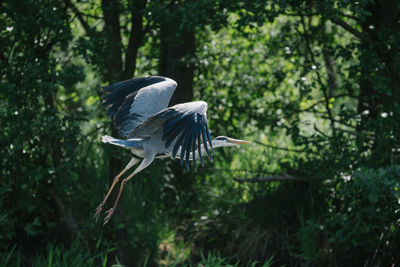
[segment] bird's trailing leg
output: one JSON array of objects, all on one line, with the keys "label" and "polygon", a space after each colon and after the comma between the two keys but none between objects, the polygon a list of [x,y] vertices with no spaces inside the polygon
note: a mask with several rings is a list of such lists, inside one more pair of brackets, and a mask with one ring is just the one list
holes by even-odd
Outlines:
[{"label": "bird's trailing leg", "polygon": [[129,177],[124,179],[121,183],[120,189],[118,195],[112,208],[107,211],[106,212],[106,217],[105,217],[103,225],[107,224],[113,214],[115,210],[122,192],[125,184],[128,180],[128,178],[132,178],[130,177],[134,175],[132,175]]},{"label": "bird's trailing leg", "polygon": [[152,156],[148,158],[144,158],[143,160],[137,169],[130,175],[121,182],[121,184],[120,189],[114,204],[113,207],[106,212],[106,216],[104,220],[104,224],[103,225],[107,224],[114,212],[115,211],[119,200],[125,185],[127,181],[131,179],[132,177],[145,168],[151,164],[151,163],[154,159],[154,155],[152,155]]},{"label": "bird's trailing leg", "polygon": [[116,185],[122,175],[127,171],[133,166],[140,161],[136,158],[132,158],[130,162],[127,165],[122,171],[122,172],[117,175],[114,179],[112,184],[107,194],[104,199],[96,209],[96,211],[94,215],[95,222],[97,222],[97,220],[102,211],[103,208],[115,185]]}]

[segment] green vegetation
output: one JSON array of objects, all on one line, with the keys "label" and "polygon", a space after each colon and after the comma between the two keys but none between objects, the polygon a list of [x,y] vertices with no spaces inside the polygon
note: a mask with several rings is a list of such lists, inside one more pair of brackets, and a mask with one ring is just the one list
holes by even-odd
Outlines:
[{"label": "green vegetation", "polygon": [[[0,266],[313,266],[400,266],[400,56],[400,4],[396,0],[329,1],[195,0],[191,1],[143,0],[8,0],[0,2],[0,176]],[[103,108],[101,87],[117,81],[146,75],[164,75],[179,82],[171,104],[201,99],[208,102],[208,121],[213,136],[225,135],[253,141],[253,145],[216,151],[215,161],[189,173],[172,160],[158,160],[127,184],[117,211],[108,225],[95,224],[92,217],[113,178],[130,159],[124,150],[100,143],[103,134],[118,136]]]}]

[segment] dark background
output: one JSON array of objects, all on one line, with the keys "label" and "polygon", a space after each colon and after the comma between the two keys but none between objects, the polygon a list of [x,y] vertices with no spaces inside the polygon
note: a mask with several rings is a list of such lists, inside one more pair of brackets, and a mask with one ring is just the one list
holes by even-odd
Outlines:
[{"label": "dark background", "polygon": [[[400,2],[393,0],[327,1],[279,1],[195,0],[191,1],[97,0],[11,0],[0,2],[0,174],[0,266],[108,266],[115,264],[150,266],[226,266],[395,266],[400,264],[400,47]],[[214,164],[207,161],[206,166],[189,172],[170,159],[158,160],[127,184],[116,213],[108,225],[95,224],[92,217],[113,178],[130,159],[125,150],[101,143],[101,135],[117,135],[103,108],[101,87],[117,81],[146,75],[164,75],[179,82],[171,104],[195,100],[208,101],[208,120],[213,137],[224,135],[252,141],[252,145],[216,150]]]}]

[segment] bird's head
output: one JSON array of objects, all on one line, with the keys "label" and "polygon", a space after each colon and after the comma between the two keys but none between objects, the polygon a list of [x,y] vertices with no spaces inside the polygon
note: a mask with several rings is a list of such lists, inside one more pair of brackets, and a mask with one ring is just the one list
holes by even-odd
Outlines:
[{"label": "bird's head", "polygon": [[235,139],[224,136],[219,136],[215,138],[212,141],[214,147],[231,146],[237,146],[243,144],[250,144],[251,142],[245,140]]}]

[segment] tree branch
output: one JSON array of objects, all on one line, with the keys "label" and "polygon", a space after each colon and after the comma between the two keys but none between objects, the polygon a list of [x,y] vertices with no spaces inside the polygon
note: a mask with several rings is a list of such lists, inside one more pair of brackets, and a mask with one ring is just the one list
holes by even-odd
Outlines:
[{"label": "tree branch", "polygon": [[87,22],[83,17],[81,12],[79,10],[72,2],[73,1],[68,0],[64,0],[65,4],[66,2],[67,7],[69,7],[73,12],[80,22],[82,26],[88,34],[91,30],[91,28],[90,26]]},{"label": "tree branch", "polygon": [[356,37],[360,39],[364,39],[364,35],[360,32],[347,23],[343,20],[339,18],[330,18],[330,21],[346,30],[352,34]]},{"label": "tree branch", "polygon": [[277,175],[265,177],[261,177],[243,178],[233,178],[236,182],[241,183],[259,183],[266,182],[285,181],[306,182],[313,181],[311,180],[316,180],[316,178],[310,178],[299,176],[294,176],[286,174],[280,174],[282,175]]}]

